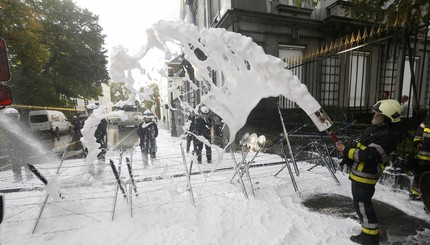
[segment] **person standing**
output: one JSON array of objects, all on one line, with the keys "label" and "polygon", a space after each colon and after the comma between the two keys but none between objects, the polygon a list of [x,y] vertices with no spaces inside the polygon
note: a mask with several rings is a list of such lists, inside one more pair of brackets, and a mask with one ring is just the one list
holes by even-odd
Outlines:
[{"label": "person standing", "polygon": [[81,123],[82,125],[81,118],[77,115],[76,114],[73,118],[74,120],[73,125],[74,123],[74,129],[76,137],[76,138],[80,139],[78,138],[82,137],[81,131],[82,127]]},{"label": "person standing", "polygon": [[409,97],[407,95],[403,95],[401,98],[401,106],[400,104],[401,109],[401,113],[400,118],[403,119],[408,119],[412,118],[413,114],[413,109],[411,105],[409,103]]},{"label": "person standing", "polygon": [[382,101],[383,100],[390,99],[390,92],[388,91],[383,91]]},{"label": "person standing", "polygon": [[403,137],[400,124],[400,105],[398,101],[390,99],[378,101],[373,107],[373,118],[369,127],[362,134],[359,141],[356,145],[348,146],[341,142],[336,143],[337,150],[342,153],[343,157],[341,165],[345,164],[350,168],[349,175],[351,182],[351,188],[354,208],[358,215],[362,227],[361,233],[350,237],[353,242],[364,244],[379,244],[379,226],[376,214],[371,201],[375,191],[375,186],[385,167],[385,165],[389,158],[389,154],[393,152],[396,148],[397,143],[401,141]]},{"label": "person standing", "polygon": [[[100,148],[99,146],[100,151],[97,155],[98,165],[97,175],[99,175],[103,172],[105,165],[105,157],[107,150],[107,120],[104,118],[102,118],[97,126],[96,131],[95,129],[94,137],[96,138],[96,142],[100,144]],[[92,116],[91,115],[94,111],[95,110],[99,108],[99,105],[93,103],[86,105],[88,116]],[[90,173],[94,175],[94,169],[92,163],[90,166]],[[80,128],[84,128],[85,121],[82,122],[82,127]]]},{"label": "person standing", "polygon": [[20,182],[23,180],[22,169],[24,167],[27,182],[33,178],[32,174],[27,164],[32,158],[33,151],[25,144],[25,138],[20,138],[24,135],[29,132],[25,132],[23,125],[21,125],[19,120],[20,116],[19,112],[14,108],[6,108],[1,111],[0,118],[0,135],[1,143],[5,145],[0,146],[0,163],[9,164],[11,165],[14,179],[14,182]]},{"label": "person standing", "polygon": [[[189,124],[188,132],[192,132],[194,131],[195,123],[195,116],[194,111],[190,109],[187,117],[187,121]],[[186,152],[189,153],[191,145],[191,142],[194,142],[194,137],[191,133],[187,133],[186,140]],[[194,154],[194,149],[193,152]]]},{"label": "person standing", "polygon": [[[197,115],[195,118],[194,130],[194,134],[198,136],[203,136],[210,144],[211,142],[211,135],[210,135],[212,124],[212,120],[210,117],[209,113],[210,111],[208,107],[204,106],[202,106],[200,110],[201,111],[201,115]],[[212,160],[211,147],[203,143],[200,139],[196,138],[194,140],[194,148],[197,155],[197,158],[198,164],[202,164],[202,156],[203,144],[205,145],[206,153],[207,163],[212,163]]]},{"label": "person standing", "polygon": [[137,132],[138,137],[139,135],[140,142],[141,154],[144,167],[148,167],[148,153],[151,159],[151,164],[156,158],[157,146],[156,139],[158,136],[158,128],[157,124],[153,120],[154,116],[151,111],[147,110],[143,113],[144,121],[139,126]]},{"label": "person standing", "polygon": [[409,196],[411,200],[421,200],[422,194],[420,190],[420,179],[424,172],[430,171],[430,133],[429,135],[430,129],[430,114],[428,114],[423,122],[419,126],[416,132],[414,139],[414,144],[418,151],[416,157],[418,160],[415,165],[413,169],[414,169],[414,176],[411,189],[410,188]]}]

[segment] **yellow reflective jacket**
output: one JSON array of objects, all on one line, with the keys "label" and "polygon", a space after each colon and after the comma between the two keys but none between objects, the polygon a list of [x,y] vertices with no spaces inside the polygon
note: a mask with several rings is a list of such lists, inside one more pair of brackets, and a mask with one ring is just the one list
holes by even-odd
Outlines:
[{"label": "yellow reflective jacket", "polygon": [[350,180],[361,183],[375,185],[385,168],[385,164],[389,158],[389,154],[394,151],[398,142],[398,138],[396,132],[393,131],[399,129],[390,127],[385,124],[381,126],[372,125],[365,130],[356,146],[344,150],[344,156],[353,161],[353,163],[351,167],[349,176]]}]

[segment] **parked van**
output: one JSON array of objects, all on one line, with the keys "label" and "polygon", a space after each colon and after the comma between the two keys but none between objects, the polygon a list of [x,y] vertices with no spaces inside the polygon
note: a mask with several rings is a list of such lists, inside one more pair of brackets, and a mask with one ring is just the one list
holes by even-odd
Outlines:
[{"label": "parked van", "polygon": [[122,107],[115,107],[116,110],[124,110],[125,114],[128,116],[126,120],[121,120],[121,119],[117,117],[113,117],[110,119],[110,123],[114,125],[118,125],[119,128],[129,126],[138,127],[139,124],[143,122],[143,116],[141,112],[139,112],[139,107],[138,107],[134,105],[126,105]]},{"label": "parked van", "polygon": [[55,135],[59,136],[61,132],[71,132],[71,123],[67,119],[65,115],[61,111],[49,110],[36,110],[34,111],[30,111],[29,116],[29,121],[30,127],[33,132],[49,132]]}]

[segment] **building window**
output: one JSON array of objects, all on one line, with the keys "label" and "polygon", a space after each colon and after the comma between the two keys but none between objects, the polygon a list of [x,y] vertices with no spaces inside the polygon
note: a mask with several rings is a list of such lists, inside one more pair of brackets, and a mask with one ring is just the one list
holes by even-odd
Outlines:
[{"label": "building window", "polygon": [[350,61],[351,67],[350,72],[351,70],[350,77],[350,88],[349,105],[354,107],[359,106],[365,106],[366,84],[367,84],[366,80],[368,77],[368,71],[367,67],[369,62],[369,53],[363,52],[354,52],[351,54]]},{"label": "building window", "polygon": [[[405,62],[404,74],[403,78],[402,95],[407,95],[409,98],[409,103],[412,104],[413,98],[413,93],[411,90],[411,86],[412,86],[411,82],[412,72],[411,74],[410,64],[410,60],[409,56],[407,56]],[[414,74],[416,70],[416,69],[419,59],[418,57],[415,57],[414,64]],[[417,80],[417,78],[415,75],[415,79]]]},{"label": "building window", "polygon": [[[286,60],[288,60],[292,58],[302,57],[305,49],[305,46],[288,45],[279,45],[279,58]],[[294,108],[295,107],[295,103],[289,100],[282,96],[280,96],[279,99],[279,104],[282,109],[290,108]],[[297,76],[301,82],[304,77],[303,76],[303,66],[299,66],[292,69],[293,74]]]}]

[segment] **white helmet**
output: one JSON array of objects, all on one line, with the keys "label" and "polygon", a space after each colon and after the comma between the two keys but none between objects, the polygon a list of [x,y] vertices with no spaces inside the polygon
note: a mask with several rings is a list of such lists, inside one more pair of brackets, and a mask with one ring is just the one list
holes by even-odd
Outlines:
[{"label": "white helmet", "polygon": [[373,107],[373,111],[376,112],[380,113],[389,118],[393,123],[398,122],[400,122],[400,115],[401,111],[399,102],[397,100],[391,99],[385,99],[387,100],[382,100],[377,102]]},{"label": "white helmet", "polygon": [[200,108],[202,109],[200,109],[203,114],[208,114],[210,110],[209,109],[208,107],[204,106],[202,107]]},{"label": "white helmet", "polygon": [[98,105],[94,103],[91,103],[87,105],[86,108],[88,110],[94,110],[99,108],[99,105]]},{"label": "white helmet", "polygon": [[144,117],[152,117],[153,115],[153,113],[149,110],[145,110],[145,112],[143,114]]},{"label": "white helmet", "polygon": [[14,108],[5,108],[2,112],[6,117],[11,118],[16,118],[18,121],[20,118],[20,113]]},{"label": "white helmet", "polygon": [[148,122],[152,120],[154,116],[152,112],[150,110],[146,110],[143,114],[143,116],[144,120]]}]

